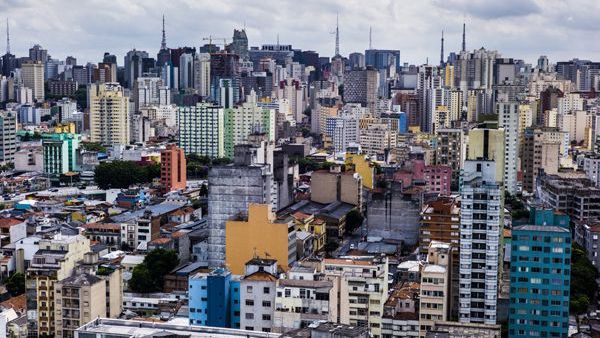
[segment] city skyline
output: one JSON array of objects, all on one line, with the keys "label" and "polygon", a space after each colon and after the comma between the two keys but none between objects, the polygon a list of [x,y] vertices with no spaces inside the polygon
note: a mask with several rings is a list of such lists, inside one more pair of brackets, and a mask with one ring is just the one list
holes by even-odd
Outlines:
[{"label": "city skyline", "polygon": [[[34,44],[41,44],[53,58],[63,59],[68,55],[75,56],[80,63],[97,61],[105,51],[117,55],[120,65],[126,52],[134,48],[154,54],[160,47],[162,14],[166,16],[167,45],[172,48],[183,46],[197,47],[207,42],[201,39],[209,36],[226,37],[230,43],[233,28],[246,28],[250,46],[273,44],[277,41],[304,50],[315,50],[324,56],[334,56],[336,14],[339,14],[341,55],[346,56],[353,52],[362,52],[369,47],[369,29],[372,28],[372,43],[374,49],[400,49],[401,61],[413,64],[436,64],[439,60],[441,31],[444,30],[445,54],[461,51],[462,23],[466,22],[466,50],[484,48],[499,51],[503,57],[522,59],[533,64],[539,55],[547,55],[552,63],[577,57],[594,60],[600,56],[600,48],[586,42],[599,37],[593,21],[593,6],[600,8],[600,4],[577,5],[578,1],[567,4],[557,1],[504,1],[499,3],[484,1],[474,3],[464,0],[441,1],[437,0],[415,3],[400,1],[375,1],[373,6],[366,7],[359,1],[298,2],[284,1],[271,3],[230,1],[216,3],[204,1],[177,1],[166,9],[156,1],[122,1],[103,8],[97,0],[88,1],[84,7],[72,0],[57,0],[45,2],[9,0],[0,4],[0,9],[9,22],[11,37],[11,52],[18,56],[27,54],[27,50]],[[6,34],[3,24],[2,35]]]}]

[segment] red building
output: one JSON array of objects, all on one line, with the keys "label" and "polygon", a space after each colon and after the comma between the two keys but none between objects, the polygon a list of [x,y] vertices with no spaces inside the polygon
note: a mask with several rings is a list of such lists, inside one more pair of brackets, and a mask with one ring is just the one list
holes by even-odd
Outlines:
[{"label": "red building", "polygon": [[186,175],[186,161],[184,151],[180,148],[174,145],[168,145],[166,149],[161,152],[161,184],[163,188],[163,192],[166,193],[174,190],[185,189],[187,180]]}]

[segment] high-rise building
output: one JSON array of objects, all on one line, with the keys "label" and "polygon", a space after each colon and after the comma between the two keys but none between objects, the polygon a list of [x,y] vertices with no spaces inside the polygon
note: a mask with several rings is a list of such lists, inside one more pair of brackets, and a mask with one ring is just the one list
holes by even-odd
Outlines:
[{"label": "high-rise building", "polygon": [[514,196],[517,192],[518,153],[520,148],[519,127],[520,120],[519,115],[520,111],[518,102],[498,102],[496,108],[500,128],[504,129],[504,169],[503,182],[506,191]]},{"label": "high-rise building", "polygon": [[10,111],[0,111],[0,163],[5,164],[12,162],[14,162],[15,153],[17,152],[16,127],[17,123],[15,113]]},{"label": "high-rise building", "polygon": [[143,59],[148,58],[148,53],[144,51],[140,51],[133,49],[126,54],[124,58],[124,62],[125,76],[124,80],[127,88],[133,88],[135,81],[138,77],[142,76],[143,72]]},{"label": "high-rise building", "polygon": [[225,266],[226,252],[226,223],[231,217],[241,213],[247,213],[250,203],[266,204],[270,203],[270,190],[272,179],[267,165],[251,165],[241,162],[231,165],[211,168],[208,177],[209,186],[208,209],[208,227],[209,231],[208,242],[208,248],[209,266],[214,267]]},{"label": "high-rise building", "polygon": [[110,145],[119,144],[126,145],[130,143],[130,127],[129,98],[125,95],[124,90],[118,83],[102,83],[98,84],[89,84],[88,94],[90,109],[90,138],[92,142],[97,142]]},{"label": "high-rise building", "polygon": [[461,209],[459,288],[459,322],[497,324],[497,308],[499,267],[503,221],[504,198],[503,194],[502,183],[497,180],[497,162],[483,159],[465,161],[465,168],[462,176]]},{"label": "high-rise building", "polygon": [[482,159],[484,160],[495,161],[494,169],[496,170],[495,182],[503,182],[504,178],[504,158],[505,148],[504,144],[505,138],[503,129],[497,129],[495,123],[491,123],[489,124],[483,124],[469,131],[468,138],[469,136],[467,159],[470,160],[477,160]]},{"label": "high-rise building", "polygon": [[379,73],[373,69],[363,69],[359,70],[353,70],[349,71],[344,74],[344,102],[351,103],[360,103],[363,107],[367,107],[373,115],[375,112],[375,106],[377,101],[379,85]]},{"label": "high-rise building", "polygon": [[224,139],[224,111],[222,107],[204,103],[199,103],[195,106],[182,106],[178,107],[179,134],[179,147],[183,149],[186,154],[194,153],[215,158],[225,156]]},{"label": "high-rise building", "polygon": [[350,66],[352,70],[357,70],[365,68],[365,55],[361,53],[355,52],[357,53],[351,53],[348,58],[349,60]]},{"label": "high-rise building", "polygon": [[45,97],[44,80],[44,64],[38,61],[34,62],[27,62],[21,65],[21,74],[24,86],[31,89],[33,92],[33,98],[39,101],[43,101]]},{"label": "high-rise building", "polygon": [[347,151],[345,150],[352,144],[359,144],[359,120],[355,116],[348,114],[342,116],[328,117],[326,119],[326,133],[331,139],[334,152],[338,153]]},{"label": "high-rise building", "polygon": [[194,59],[193,70],[194,74],[193,83],[194,88],[198,90],[198,94],[204,98],[210,96],[211,80],[211,59],[210,54],[206,53],[200,53],[195,55]]},{"label": "high-rise building", "polygon": [[157,77],[138,77],[135,82],[132,92],[132,97],[135,104],[135,110],[138,111],[144,107],[153,105],[160,106],[170,105],[171,102],[170,97],[170,89],[166,86],[161,78]]},{"label": "high-rise building", "polygon": [[48,60],[48,55],[47,50],[43,49],[39,44],[35,44],[32,48],[29,49],[29,59],[35,62],[40,62],[44,65]]},{"label": "high-rise building", "polygon": [[164,193],[179,189],[185,189],[187,180],[186,175],[186,158],[183,150],[174,145],[168,145],[167,148],[161,151],[161,183]]},{"label": "high-rise building", "polygon": [[306,101],[305,97],[306,93],[306,85],[299,80],[289,77],[284,80],[280,81],[278,87],[274,89],[276,98],[281,99],[286,99],[289,103],[291,110],[292,114],[294,118],[297,123],[302,122],[303,117],[304,117],[303,113],[306,107]]},{"label": "high-rise building", "polygon": [[569,329],[569,316],[571,256],[571,236],[569,228],[546,225],[523,225],[512,228],[511,271],[509,317],[509,337],[567,337]]},{"label": "high-rise building", "polygon": [[64,174],[68,172],[73,172],[78,170],[77,159],[80,139],[80,135],[67,133],[55,133],[45,136],[43,140],[42,139],[44,173],[51,175],[57,175]]},{"label": "high-rise building", "polygon": [[264,107],[257,106],[256,101],[256,97],[249,96],[249,99],[241,105],[233,108],[224,109],[224,138],[225,156],[232,159],[234,155],[234,146],[243,143],[248,143],[248,136],[252,134],[265,134],[268,141],[275,142],[275,122],[276,114],[275,110]]},{"label": "high-rise building", "polygon": [[93,82],[102,83],[108,82],[113,83],[117,83],[117,67],[116,63],[103,62],[98,64],[98,67],[93,69],[93,73],[92,80]]},{"label": "high-rise building", "polygon": [[386,69],[390,67],[394,67],[395,69],[399,70],[401,65],[400,58],[400,51],[398,50],[366,49],[364,59],[365,61],[365,65],[373,67],[375,69]]},{"label": "high-rise building", "polygon": [[239,55],[241,60],[246,60],[249,58],[248,49],[248,40],[245,29],[238,30],[234,29],[233,35],[232,42],[228,47],[229,51],[235,54]]},{"label": "high-rise building", "polygon": [[565,134],[556,128],[549,128],[528,128],[525,130],[521,156],[521,168],[523,175],[523,190],[533,193],[535,190],[536,182],[540,169],[543,169],[546,174],[554,174],[558,173],[559,165],[559,158],[561,151],[561,146],[565,138]]},{"label": "high-rise building", "polygon": [[194,72],[193,68],[194,64],[194,56],[189,53],[182,53],[179,59],[179,89],[193,88],[194,84]]}]

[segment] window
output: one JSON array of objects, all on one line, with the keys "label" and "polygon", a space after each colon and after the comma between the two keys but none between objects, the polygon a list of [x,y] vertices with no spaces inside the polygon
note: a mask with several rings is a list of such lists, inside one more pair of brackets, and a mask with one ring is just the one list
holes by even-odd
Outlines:
[{"label": "window", "polygon": [[269,301],[263,301],[262,304],[263,307],[271,307],[271,302]]},{"label": "window", "polygon": [[263,289],[263,293],[266,294],[270,294],[270,287],[264,287]]},{"label": "window", "polygon": [[254,319],[254,314],[252,313],[246,313],[245,315],[245,319]]},{"label": "window", "polygon": [[253,291],[253,287],[251,286],[247,286],[246,289],[247,293],[252,293]]},{"label": "window", "polygon": [[262,316],[262,320],[269,321],[271,320],[271,315],[267,314],[263,314]]},{"label": "window", "polygon": [[254,305],[254,301],[253,300],[249,300],[249,299],[245,301],[245,305],[249,306],[253,306]]}]

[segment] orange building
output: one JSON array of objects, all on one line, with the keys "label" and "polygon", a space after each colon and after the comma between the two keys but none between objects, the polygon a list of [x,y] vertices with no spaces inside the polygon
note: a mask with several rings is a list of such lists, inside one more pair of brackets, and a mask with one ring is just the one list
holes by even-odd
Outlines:
[{"label": "orange building", "polygon": [[174,190],[185,189],[187,180],[186,177],[186,162],[184,150],[174,145],[168,145],[166,149],[161,151],[161,184],[163,188],[163,192],[166,193]]}]

